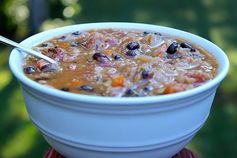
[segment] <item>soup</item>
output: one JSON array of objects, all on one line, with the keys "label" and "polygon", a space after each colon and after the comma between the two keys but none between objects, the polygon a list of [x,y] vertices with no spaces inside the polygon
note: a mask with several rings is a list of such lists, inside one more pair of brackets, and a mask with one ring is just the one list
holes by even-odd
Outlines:
[{"label": "soup", "polygon": [[35,50],[60,62],[60,70],[44,60],[32,57],[27,57],[23,69],[26,75],[33,80],[41,84],[55,88],[63,91],[82,94],[105,96],[128,97],[134,97],[151,96],[169,94],[188,90],[200,86],[213,79],[217,73],[218,65],[214,57],[203,49],[197,45],[180,38],[169,35],[151,31],[118,29],[99,29],[97,30],[77,31],[59,36],[44,42],[34,47]]}]

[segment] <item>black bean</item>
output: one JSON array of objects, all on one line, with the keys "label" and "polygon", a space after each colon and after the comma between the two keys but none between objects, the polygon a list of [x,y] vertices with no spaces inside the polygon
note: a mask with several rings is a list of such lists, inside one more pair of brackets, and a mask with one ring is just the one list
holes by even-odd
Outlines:
[{"label": "black bean", "polygon": [[156,32],[144,31],[143,34],[146,35],[152,34],[160,36],[162,36],[162,34],[158,32]]},{"label": "black bean", "polygon": [[124,94],[123,97],[133,97],[138,96],[138,95],[135,89],[127,89]]},{"label": "black bean", "polygon": [[43,43],[39,46],[43,47],[47,47],[49,44],[47,43]]},{"label": "black bean", "polygon": [[115,55],[114,58],[116,60],[121,60],[123,58],[119,55]]},{"label": "black bean", "polygon": [[163,35],[159,32],[155,32],[154,34],[160,36],[161,36]]},{"label": "black bean", "polygon": [[52,64],[46,64],[48,65],[44,65],[40,70],[43,72],[53,72],[57,71],[58,67],[57,69],[56,65]]},{"label": "black bean", "polygon": [[147,92],[151,92],[153,89],[153,87],[149,86],[147,86],[143,88],[143,91]]},{"label": "black bean", "polygon": [[91,92],[95,90],[94,89],[92,86],[88,85],[83,85],[79,88],[82,90]]},{"label": "black bean", "polygon": [[70,89],[66,87],[62,88],[60,90],[68,92],[69,90],[70,92]]},{"label": "black bean", "polygon": [[131,57],[135,57],[137,55],[137,51],[135,50],[130,50],[126,52],[126,55]]},{"label": "black bean", "polygon": [[148,70],[143,70],[141,76],[142,74],[142,78],[145,79],[151,79],[153,76],[155,74]]},{"label": "black bean", "polygon": [[59,39],[63,40],[66,39],[66,35],[65,37],[64,35],[58,38]]},{"label": "black bean", "polygon": [[178,43],[177,42],[173,42],[167,49],[166,51],[168,54],[172,54],[176,53],[178,47]]},{"label": "black bean", "polygon": [[133,50],[141,48],[140,47],[139,43],[137,42],[132,42],[128,44],[126,48],[130,50]]},{"label": "black bean", "polygon": [[126,92],[126,94],[131,95],[135,94],[135,90],[131,89],[128,89]]},{"label": "black bean", "polygon": [[71,34],[77,36],[81,34],[81,32],[80,31],[76,31]]},{"label": "black bean", "polygon": [[182,43],[179,45],[183,48],[189,48],[191,52],[195,52],[196,50],[193,48],[191,44],[187,43]]},{"label": "black bean", "polygon": [[145,96],[147,96],[153,89],[153,87],[149,86],[144,87],[140,92],[139,95],[140,97]]},{"label": "black bean", "polygon": [[38,81],[36,82],[44,80],[48,80],[50,78],[42,77],[38,77],[40,78],[36,78],[35,81]]},{"label": "black bean", "polygon": [[78,47],[80,44],[80,42],[79,42],[74,41],[69,44],[73,47]]},{"label": "black bean", "polygon": [[144,31],[143,34],[146,35],[150,34],[152,33],[148,31]]},{"label": "black bean", "polygon": [[101,62],[107,62],[109,60],[107,56],[105,54],[101,53],[96,53],[92,56],[94,60]]},{"label": "black bean", "polygon": [[31,74],[36,72],[36,68],[32,66],[27,66],[29,67],[25,67],[23,70],[25,74]]}]

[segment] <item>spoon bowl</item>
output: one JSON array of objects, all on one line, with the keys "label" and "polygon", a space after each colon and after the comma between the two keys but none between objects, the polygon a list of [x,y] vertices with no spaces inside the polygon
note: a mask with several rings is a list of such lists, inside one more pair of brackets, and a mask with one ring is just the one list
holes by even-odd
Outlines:
[{"label": "spoon bowl", "polygon": [[43,59],[53,64],[59,65],[58,62],[50,58],[49,57],[42,54],[36,51],[26,47],[20,44],[15,42],[0,35],[0,42],[3,42],[1,43],[6,44],[17,48],[18,51],[22,51],[26,53],[36,57],[39,58]]}]

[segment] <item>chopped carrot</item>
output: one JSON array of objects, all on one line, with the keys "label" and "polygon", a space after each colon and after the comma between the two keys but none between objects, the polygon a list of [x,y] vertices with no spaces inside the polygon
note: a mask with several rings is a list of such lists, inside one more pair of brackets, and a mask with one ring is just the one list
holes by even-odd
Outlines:
[{"label": "chopped carrot", "polygon": [[104,54],[108,56],[112,56],[113,52],[113,50],[109,49],[108,49],[104,51]]},{"label": "chopped carrot", "polygon": [[172,88],[172,85],[168,85],[165,89],[163,93],[166,94],[170,94],[176,92],[176,90],[173,86]]},{"label": "chopped carrot", "polygon": [[71,45],[69,43],[65,42],[61,42],[57,45],[61,48],[66,49]]},{"label": "chopped carrot", "polygon": [[122,75],[117,77],[116,77],[112,79],[112,85],[113,87],[117,87],[124,86],[124,76]]}]

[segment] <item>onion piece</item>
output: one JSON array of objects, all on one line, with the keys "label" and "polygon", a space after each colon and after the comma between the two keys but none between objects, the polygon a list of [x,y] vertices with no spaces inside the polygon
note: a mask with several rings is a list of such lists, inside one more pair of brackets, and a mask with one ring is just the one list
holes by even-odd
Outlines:
[{"label": "onion piece", "polygon": [[152,49],[153,48],[157,47],[163,44],[164,42],[165,44],[165,42],[161,36],[154,35],[150,35],[149,39],[149,43]]},{"label": "onion piece", "polygon": [[195,68],[201,65],[198,63],[190,63],[180,62],[176,65],[178,69],[183,69],[187,70]]}]

